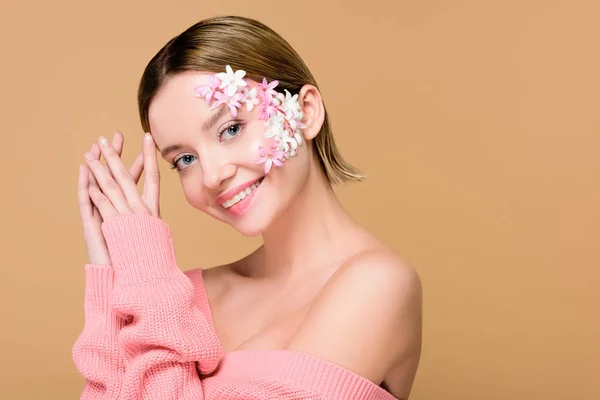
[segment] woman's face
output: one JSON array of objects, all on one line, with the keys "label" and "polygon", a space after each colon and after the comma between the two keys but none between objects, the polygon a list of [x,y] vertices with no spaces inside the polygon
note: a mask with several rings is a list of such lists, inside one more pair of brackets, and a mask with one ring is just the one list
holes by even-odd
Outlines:
[{"label": "woman's face", "polygon": [[[287,210],[301,189],[308,175],[309,167],[309,148],[305,142],[299,148],[297,154],[284,162],[283,166],[273,166],[267,175],[263,165],[254,162],[260,158],[259,146],[268,147],[271,142],[263,137],[266,130],[265,120],[259,119],[260,112],[258,106],[249,112],[245,106],[237,109],[237,116],[233,117],[228,107],[223,105],[211,110],[209,105],[203,98],[194,96],[194,86],[210,84],[211,74],[187,70],[170,78],[158,92],[149,107],[150,130],[163,159],[176,167],[186,199],[194,207],[232,226],[244,235],[253,236],[261,233],[280,215]],[[236,194],[242,200],[231,206]],[[249,80],[251,87],[257,83]]]}]

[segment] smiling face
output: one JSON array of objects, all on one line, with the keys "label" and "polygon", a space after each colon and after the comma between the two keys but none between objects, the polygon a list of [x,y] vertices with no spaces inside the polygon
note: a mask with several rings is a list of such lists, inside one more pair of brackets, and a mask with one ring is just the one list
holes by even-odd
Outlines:
[{"label": "smiling face", "polygon": [[[274,219],[288,209],[306,181],[310,165],[310,146],[302,145],[295,156],[289,158],[282,166],[274,167],[265,175],[265,165],[255,163],[265,155],[259,151],[259,147],[270,148],[273,140],[264,138],[267,127],[258,107],[249,112],[245,106],[238,108],[236,117],[224,103],[213,109],[203,98],[194,96],[194,88],[198,85],[210,85],[212,74],[193,71],[186,71],[172,76],[161,88],[150,104],[148,114],[151,133],[159,150],[166,161],[176,167],[186,199],[194,207],[232,226],[244,235],[253,236],[262,233]],[[257,83],[249,80],[250,89]]]}]

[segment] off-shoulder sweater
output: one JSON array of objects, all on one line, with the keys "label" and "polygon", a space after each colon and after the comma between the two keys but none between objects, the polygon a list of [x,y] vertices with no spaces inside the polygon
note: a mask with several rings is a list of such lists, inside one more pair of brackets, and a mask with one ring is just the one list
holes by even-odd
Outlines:
[{"label": "off-shoulder sweater", "polygon": [[129,215],[110,218],[103,222],[102,229],[113,265],[85,264],[86,275],[84,309],[85,321],[83,331],[74,343],[72,354],[77,369],[86,379],[80,399],[155,399],[159,400],[248,399],[315,399],[395,400],[394,396],[373,382],[350,370],[322,358],[293,350],[240,350],[224,353],[215,331],[201,267],[184,272],[177,266],[170,228],[162,219],[145,215]]}]

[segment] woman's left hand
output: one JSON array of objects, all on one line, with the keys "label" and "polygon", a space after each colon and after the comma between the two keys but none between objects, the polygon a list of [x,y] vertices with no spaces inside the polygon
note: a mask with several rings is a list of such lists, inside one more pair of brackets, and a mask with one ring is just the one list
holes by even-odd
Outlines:
[{"label": "woman's left hand", "polygon": [[101,214],[103,220],[120,215],[151,215],[160,218],[159,200],[160,190],[160,174],[157,161],[155,144],[151,135],[146,133],[143,139],[143,156],[144,162],[143,171],[144,177],[143,192],[140,197],[136,184],[113,147],[106,138],[100,137],[99,146],[108,166],[108,171],[98,160],[86,153],[86,162],[88,167],[93,174],[100,188],[90,187],[89,192],[90,197]]}]

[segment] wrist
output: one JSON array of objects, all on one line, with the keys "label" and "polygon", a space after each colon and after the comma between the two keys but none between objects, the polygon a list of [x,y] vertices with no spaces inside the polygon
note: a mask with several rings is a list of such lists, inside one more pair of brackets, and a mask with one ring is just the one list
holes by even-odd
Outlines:
[{"label": "wrist", "polygon": [[102,225],[102,229],[106,242],[115,276],[115,285],[122,284],[132,284],[160,279],[169,276],[177,266],[170,228],[166,222],[161,219],[150,215],[134,214],[132,215],[121,215],[105,220]]}]

